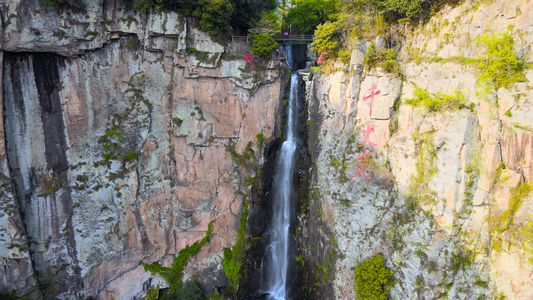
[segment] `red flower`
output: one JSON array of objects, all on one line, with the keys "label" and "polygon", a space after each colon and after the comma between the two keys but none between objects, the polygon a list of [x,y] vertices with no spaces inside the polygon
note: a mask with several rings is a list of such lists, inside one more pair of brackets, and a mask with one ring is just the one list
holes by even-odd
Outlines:
[{"label": "red flower", "polygon": [[249,54],[247,54],[243,57],[244,59],[244,60],[252,65],[252,67],[255,67],[255,65],[253,61],[254,59],[252,58],[254,57]]}]

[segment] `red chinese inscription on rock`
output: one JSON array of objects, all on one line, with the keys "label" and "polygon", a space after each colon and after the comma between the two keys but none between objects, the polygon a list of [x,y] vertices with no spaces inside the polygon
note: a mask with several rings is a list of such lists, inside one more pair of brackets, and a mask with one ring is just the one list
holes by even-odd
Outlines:
[{"label": "red chinese inscription on rock", "polygon": [[363,144],[368,143],[371,147],[375,147],[378,145],[371,142],[370,143],[369,136],[371,132],[372,134],[375,130],[370,123],[367,124],[367,128],[366,130],[362,130],[363,134],[365,140],[364,141],[360,146],[365,145]]},{"label": "red chinese inscription on rock", "polygon": [[375,95],[376,96],[380,94],[380,90],[377,90],[376,92],[377,87],[377,83],[372,83],[372,85],[370,89],[367,90],[370,91],[370,95],[366,96],[363,97],[363,101],[371,100],[370,101],[370,118],[372,115],[372,108]]},{"label": "red chinese inscription on rock", "polygon": [[354,168],[354,172],[351,178],[351,179],[362,174],[363,175],[367,178],[370,179],[370,178],[366,173],[366,171],[370,165],[370,157],[371,153],[367,150],[363,150],[363,153],[359,153],[358,156],[357,160],[355,163]]}]

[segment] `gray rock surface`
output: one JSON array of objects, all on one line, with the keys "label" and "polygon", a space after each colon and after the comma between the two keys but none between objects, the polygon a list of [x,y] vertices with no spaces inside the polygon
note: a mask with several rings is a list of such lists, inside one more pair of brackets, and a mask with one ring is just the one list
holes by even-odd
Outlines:
[{"label": "gray rock surface", "polygon": [[[261,152],[256,137],[260,132],[266,140],[275,130],[280,90],[280,64],[270,64],[259,79],[246,65],[241,53],[228,53],[227,45],[219,44],[176,13],[157,11],[145,13],[135,12],[121,1],[79,1],[81,9],[66,4],[65,8],[42,7],[37,0],[25,1],[8,0],[3,3],[0,61],[4,70],[2,102],[6,119],[0,127],[0,188],[0,266],[0,293],[9,293],[16,288],[20,296],[39,290],[47,296],[62,299],[93,297],[100,299],[130,299],[144,297],[147,289],[155,286],[166,287],[166,282],[158,276],[144,271],[139,262],[170,264],[180,250],[204,237],[209,222],[214,220],[213,236],[185,270],[185,280],[197,275],[205,291],[227,284],[221,264],[222,250],[234,242],[243,194],[250,190],[244,181],[257,166]],[[253,150],[256,162],[253,168],[243,168],[234,162],[229,147],[241,154],[248,148]]]}]

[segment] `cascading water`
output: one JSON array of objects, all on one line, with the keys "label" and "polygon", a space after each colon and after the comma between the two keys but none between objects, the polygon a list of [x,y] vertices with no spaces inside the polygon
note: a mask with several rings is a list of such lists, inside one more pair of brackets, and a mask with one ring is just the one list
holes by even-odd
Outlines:
[{"label": "cascading water", "polygon": [[291,216],[293,196],[294,192],[293,188],[294,162],[295,153],[297,146],[296,124],[295,120],[297,107],[299,74],[294,70],[294,65],[292,57],[292,47],[288,46],[286,50],[287,54],[287,59],[292,72],[288,108],[287,134],[279,156],[275,178],[276,182],[273,200],[273,214],[271,228],[270,243],[267,253],[268,257],[267,276],[266,281],[267,292],[272,300],[284,300],[288,298],[288,293],[287,282],[289,263],[289,231],[291,224]]}]

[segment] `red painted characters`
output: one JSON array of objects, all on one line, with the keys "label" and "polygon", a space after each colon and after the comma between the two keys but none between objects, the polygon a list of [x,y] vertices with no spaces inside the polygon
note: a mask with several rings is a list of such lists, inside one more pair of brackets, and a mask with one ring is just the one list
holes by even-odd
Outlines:
[{"label": "red painted characters", "polygon": [[[356,161],[354,165],[354,172],[351,178],[352,179],[357,176],[362,175],[369,179],[371,178],[366,174],[366,172],[370,165],[370,160],[371,152],[363,149],[363,153],[359,153]],[[372,116],[372,111],[373,103],[375,96],[380,95],[380,90],[377,90],[377,83],[372,83],[370,90],[369,88],[370,93],[368,96],[364,96],[362,100],[365,101],[369,100],[370,112],[370,119]],[[370,133],[376,132],[371,123],[367,123],[367,128],[362,130],[364,141],[360,146],[367,144],[374,148],[377,144],[370,142]]]}]

